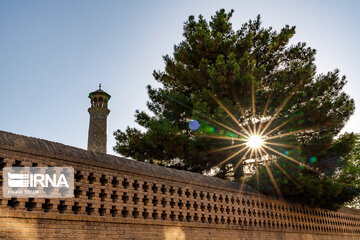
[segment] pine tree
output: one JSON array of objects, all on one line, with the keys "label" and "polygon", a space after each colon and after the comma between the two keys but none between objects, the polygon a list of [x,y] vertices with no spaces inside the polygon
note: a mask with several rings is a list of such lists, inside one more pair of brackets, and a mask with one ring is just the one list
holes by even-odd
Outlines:
[{"label": "pine tree", "polygon": [[[336,208],[356,195],[346,184],[334,181],[332,177],[345,163],[344,156],[350,151],[355,139],[354,134],[347,134],[336,141],[336,137],[354,111],[354,101],[342,91],[346,78],[339,76],[339,71],[335,70],[326,74],[318,74],[314,63],[316,51],[302,43],[289,46],[289,41],[295,33],[295,28],[287,25],[278,32],[261,26],[260,16],[242,25],[241,29],[234,31],[230,20],[234,11],[227,12],[222,9],[215,14],[208,23],[201,14],[197,20],[191,15],[184,25],[184,40],[174,47],[173,56],[164,55],[165,71],[154,71],[153,76],[163,86],[157,89],[147,86],[150,101],[146,104],[153,115],[141,111],[135,115],[137,123],[147,130],[143,132],[135,128],[127,128],[125,132],[119,130],[114,133],[117,143],[114,150],[126,157],[131,157],[137,160],[200,173],[209,173],[221,178],[244,182],[266,194],[278,194],[287,199],[304,202],[310,206]],[[264,140],[273,144],[265,144],[268,148],[244,150],[249,135],[266,135]],[[250,159],[256,160],[253,165],[255,174],[247,178],[244,164]],[[188,124],[194,124],[195,128],[191,129]]]}]

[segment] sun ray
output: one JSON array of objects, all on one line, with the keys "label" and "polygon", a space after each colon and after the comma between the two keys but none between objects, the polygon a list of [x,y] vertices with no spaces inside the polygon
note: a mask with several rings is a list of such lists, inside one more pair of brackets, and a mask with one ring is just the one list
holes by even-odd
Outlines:
[{"label": "sun ray", "polygon": [[272,174],[271,171],[268,166],[266,162],[265,161],[264,165],[268,173],[272,183],[274,186],[278,194],[281,198],[283,198],[280,190],[275,180],[275,179]]},{"label": "sun ray", "polygon": [[225,128],[241,136],[246,138],[247,136],[237,131],[230,127],[226,126],[226,125],[221,123],[217,121],[207,117],[209,120],[210,121],[214,122],[216,124],[223,127],[224,128]]},{"label": "sun ray", "polygon": [[238,144],[229,146],[216,149],[209,151],[209,153],[214,153],[230,149],[238,147],[245,145],[247,144],[245,143],[240,143],[242,144]]},{"label": "sun ray", "polygon": [[271,151],[278,154],[279,155],[286,158],[291,161],[301,166],[305,167],[310,170],[311,170],[316,172],[318,172],[309,166],[297,160],[282,153],[276,150],[265,145],[262,146],[265,148],[266,148]]},{"label": "sun ray", "polygon": [[[279,168],[279,169],[288,179],[292,181],[297,185],[299,185],[284,169],[277,163],[276,159],[274,160],[275,159],[271,159],[271,161],[275,166]],[[261,147],[260,146],[261,151],[262,151],[267,154],[267,152]],[[272,158],[274,158],[273,155]]]},{"label": "sun ray", "polygon": [[307,131],[316,129],[313,127],[309,127],[311,128],[307,128],[294,131],[289,132],[282,134],[271,136],[266,138],[266,140],[269,140],[278,138],[286,136],[293,135],[299,133],[301,133]]},{"label": "sun ray", "polygon": [[225,163],[234,157],[242,152],[249,147],[243,147],[243,148],[233,154],[215,166],[218,167],[223,164]]},{"label": "sun ray", "polygon": [[247,148],[249,149],[247,150],[239,161],[234,168],[234,171],[238,168],[241,163],[245,160],[245,158],[250,150],[251,150],[251,148]]},{"label": "sun ray", "polygon": [[[260,193],[260,182],[259,184],[260,180],[260,175],[259,177],[260,173],[259,175],[258,165],[256,168],[256,173],[254,173],[258,175],[256,175],[258,186],[258,190]],[[263,155],[261,151],[262,147],[260,145],[259,149],[260,157],[261,160],[263,157]]]},{"label": "sun ray", "polygon": [[[236,170],[240,164],[244,161],[245,161],[245,154],[240,160],[235,167]],[[249,159],[251,159],[253,155],[254,151],[254,148],[249,148],[249,150],[251,150],[249,157]]]},{"label": "sun ray", "polygon": [[260,135],[260,131],[263,123],[261,120],[266,117],[265,116],[265,115],[267,111],[270,101],[272,94],[273,93],[269,94],[267,101],[265,105],[263,113],[261,119],[260,117],[260,122],[257,133],[255,134]]},{"label": "sun ray", "polygon": [[[277,184],[275,179],[272,174],[271,171],[268,166],[266,161],[264,161],[264,165],[269,175],[270,179],[274,186],[279,196],[282,198],[282,195],[280,190]],[[262,158],[263,156],[262,151],[267,152],[261,147],[259,147],[259,151]]]},{"label": "sun ray", "polygon": [[252,122],[253,128],[254,135],[253,133],[252,136],[257,135],[256,132],[257,132],[256,127],[256,121],[255,123],[254,118]]},{"label": "sun ray", "polygon": [[[301,129],[294,131],[282,134],[271,136],[272,137],[267,137],[267,141],[269,139],[274,139],[280,137],[286,136],[299,133],[312,130],[317,130],[322,128],[326,125],[325,124],[321,126],[315,126],[302,129]],[[269,135],[270,132],[264,135],[262,136],[266,137],[265,136]],[[330,125],[332,124],[328,125],[328,126],[332,126]]]},{"label": "sun ray", "polygon": [[263,136],[267,136],[273,132],[279,129],[295,118],[297,117],[293,117],[287,120],[281,124],[274,128],[270,131],[264,134],[263,135]]},{"label": "sun ray", "polygon": [[201,137],[209,138],[218,139],[230,140],[233,141],[231,140],[237,141],[241,141],[246,142],[247,140],[248,139],[237,138],[233,138],[224,136],[212,135],[202,135],[198,134],[194,136]]},{"label": "sun ray", "polygon": [[233,120],[247,135],[251,135],[250,134],[235,117],[225,106],[212,92],[208,91],[209,94],[218,104]]},{"label": "sun ray", "polygon": [[286,177],[297,185],[299,184],[284,170],[276,161],[272,161],[272,164],[273,162],[275,166],[279,168],[279,169]]},{"label": "sun ray", "polygon": [[205,118],[210,121],[220,126],[236,133],[241,136],[246,138],[247,136],[235,130],[234,129],[227,126],[226,125],[219,122],[215,120],[210,117],[207,116],[199,111],[197,111],[185,104],[167,95],[165,96],[169,98],[169,99],[181,105],[182,106],[194,111],[195,112],[197,112],[201,117]]},{"label": "sun ray", "polygon": [[276,143],[272,142],[264,141],[264,144],[270,145],[279,146],[287,148],[299,149],[300,147],[295,145],[287,144]]},{"label": "sun ray", "polygon": [[281,105],[276,111],[275,113],[270,120],[262,130],[260,134],[261,135],[263,134],[275,119],[285,106],[291,98],[293,96],[294,92],[293,92],[288,96],[286,97]]},{"label": "sun ray", "polygon": [[255,175],[256,173],[257,185],[257,189],[259,193],[260,191],[260,174],[258,168],[258,164],[256,167]]},{"label": "sun ray", "polygon": [[254,79],[252,79],[251,89],[252,93],[252,109],[253,117],[255,118],[256,113],[255,106],[255,92],[254,87],[255,89],[254,83]]},{"label": "sun ray", "polygon": [[252,99],[252,113],[253,117],[252,121],[253,127],[253,132],[255,135],[257,131],[256,130],[256,124],[255,119],[256,115],[255,98],[255,88],[254,84],[255,86],[254,78],[253,78],[251,83]]},{"label": "sun ray", "polygon": [[[256,173],[257,183],[257,187],[259,193],[260,191],[260,180],[258,168],[257,154],[258,150],[260,154],[261,155],[260,149],[261,148],[255,148],[255,165],[256,171],[255,175]],[[260,158],[261,160],[262,156]]]},{"label": "sun ray", "polygon": [[[300,114],[304,112],[300,112],[296,114],[293,115],[295,116],[289,117],[291,118],[287,120],[270,131],[264,134],[265,133],[261,134],[264,136],[268,136],[268,135],[282,127],[289,122],[299,117],[300,116],[302,115]],[[306,107],[305,110],[308,110],[309,108],[310,107]],[[329,122],[331,121],[326,122],[328,123]],[[325,126],[326,124],[326,123],[324,124]],[[331,124],[330,125],[331,127]]]},{"label": "sun ray", "polygon": [[246,176],[243,176],[242,183],[241,181],[240,193],[243,192],[243,187],[244,189],[245,182],[247,178]]},{"label": "sun ray", "polygon": [[250,154],[249,159],[252,159],[255,149],[256,148],[252,148]]},{"label": "sun ray", "polygon": [[[245,115],[246,115],[242,107],[241,106],[238,96],[234,89],[232,89],[232,92],[235,99],[239,107],[241,113],[244,119],[246,119]],[[251,133],[247,135],[253,135],[254,133],[252,131],[250,126],[249,125],[251,124],[246,124],[246,125],[248,129],[248,132]]]},{"label": "sun ray", "polygon": [[263,154],[262,152],[266,153],[266,151],[262,148],[264,147],[260,146],[259,147],[260,158],[262,159],[264,155]]}]

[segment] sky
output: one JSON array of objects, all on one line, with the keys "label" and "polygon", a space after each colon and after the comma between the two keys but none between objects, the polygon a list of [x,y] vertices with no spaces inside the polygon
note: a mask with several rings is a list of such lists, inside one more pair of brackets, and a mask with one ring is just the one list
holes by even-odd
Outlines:
[{"label": "sky", "polygon": [[136,110],[147,110],[146,105],[148,97],[145,87],[149,84],[156,87],[160,86],[152,77],[153,70],[164,70],[163,55],[172,54],[174,45],[182,41],[183,24],[191,14],[197,17],[200,13],[208,19],[219,9],[235,10],[232,20],[234,30],[239,29],[242,24],[260,14],[264,25],[279,30],[285,25],[296,26],[296,33],[291,43],[304,42],[317,50],[316,61],[318,73],[324,73],[339,68],[341,74],[347,76],[348,82],[344,90],[355,100],[356,110],[342,132],[360,132],[360,1],[334,1],[330,0],[290,1],[239,1],[222,0],[134,1],[102,1],[80,0],[74,1],[0,0],[0,130],[62,143],[85,149],[87,148],[89,117],[87,110],[90,105],[88,93],[98,89],[98,85],[112,96],[109,103],[110,113],[108,119],[108,154],[116,154],[112,149],[115,144],[113,133],[118,129],[125,130],[127,126],[138,127],[133,118]]}]

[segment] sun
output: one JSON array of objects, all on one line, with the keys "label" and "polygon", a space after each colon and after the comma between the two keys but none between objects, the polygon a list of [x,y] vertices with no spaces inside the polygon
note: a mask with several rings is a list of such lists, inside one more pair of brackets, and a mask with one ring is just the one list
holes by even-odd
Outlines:
[{"label": "sun", "polygon": [[259,135],[251,135],[248,139],[246,143],[247,146],[254,149],[257,149],[263,146],[264,145],[264,141],[262,137]]}]

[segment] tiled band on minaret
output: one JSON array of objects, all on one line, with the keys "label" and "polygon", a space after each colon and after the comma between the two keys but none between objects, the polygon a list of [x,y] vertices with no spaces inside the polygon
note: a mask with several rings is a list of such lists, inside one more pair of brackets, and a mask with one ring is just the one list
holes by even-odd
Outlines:
[{"label": "tiled band on minaret", "polygon": [[110,112],[108,108],[108,102],[111,96],[102,90],[101,89],[101,83],[99,89],[89,94],[89,98],[91,99],[91,106],[88,110],[90,117],[89,131],[88,140],[88,150],[102,153],[106,153],[107,143],[107,117]]}]

